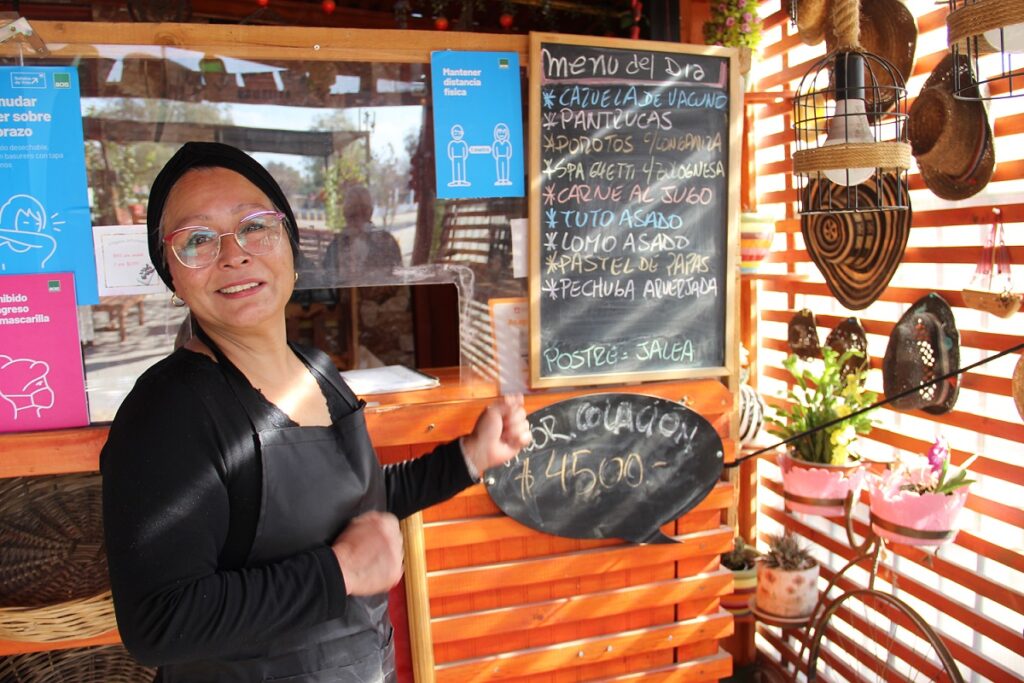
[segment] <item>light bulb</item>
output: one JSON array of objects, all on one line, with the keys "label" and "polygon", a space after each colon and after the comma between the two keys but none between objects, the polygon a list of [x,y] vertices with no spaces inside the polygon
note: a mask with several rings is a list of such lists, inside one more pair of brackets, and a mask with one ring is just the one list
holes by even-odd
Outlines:
[{"label": "light bulb", "polygon": [[[850,143],[873,143],[874,141],[866,115],[865,103],[863,99],[836,100],[835,112],[829,123],[828,135],[822,147]],[[874,174],[874,168],[836,168],[823,170],[823,174],[834,183],[846,186],[856,185],[865,182]]]},{"label": "light bulb", "polygon": [[[1024,23],[1018,23],[983,32],[984,38],[993,46],[997,49],[1003,52],[1024,53]],[[999,35],[1001,30],[1002,36]]]},{"label": "light bulb", "polygon": [[[852,143],[875,143],[866,115],[864,77],[864,60],[861,54],[854,52],[842,52],[835,55],[833,74],[836,90],[836,104],[834,113],[829,121],[827,139],[822,143],[822,147]],[[864,182],[874,175],[874,168],[837,168],[823,170],[824,176],[834,183],[845,186],[853,186]]]}]

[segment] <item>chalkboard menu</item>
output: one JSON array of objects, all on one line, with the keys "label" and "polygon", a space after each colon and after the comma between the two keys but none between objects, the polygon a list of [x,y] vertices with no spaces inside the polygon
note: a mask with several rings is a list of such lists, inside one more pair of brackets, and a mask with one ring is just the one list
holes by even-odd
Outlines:
[{"label": "chalkboard menu", "polygon": [[723,470],[723,443],[712,425],[700,415],[677,402],[642,394],[610,393],[582,396],[555,403],[529,415],[533,441],[512,460],[485,473],[484,482],[492,499],[507,515],[536,530],[569,538],[619,538],[639,543],[671,542],[659,528],[697,506],[715,486]]},{"label": "chalkboard menu", "polygon": [[733,347],[739,176],[739,136],[742,105],[732,52],[721,48],[649,42],[531,34],[531,278],[531,385],[538,386],[598,384],[636,380],[728,375]]}]

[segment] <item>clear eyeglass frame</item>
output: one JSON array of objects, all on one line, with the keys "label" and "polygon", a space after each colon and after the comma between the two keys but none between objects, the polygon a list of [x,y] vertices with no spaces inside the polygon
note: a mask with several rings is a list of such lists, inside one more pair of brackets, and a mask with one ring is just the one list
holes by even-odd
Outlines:
[{"label": "clear eyeglass frame", "polygon": [[234,231],[221,233],[206,226],[194,225],[181,227],[167,234],[163,239],[181,265],[193,269],[203,268],[215,263],[220,254],[222,237],[233,236],[241,249],[247,254],[256,256],[268,253],[275,249],[280,242],[285,216],[282,212],[265,210],[250,214],[242,218]]}]

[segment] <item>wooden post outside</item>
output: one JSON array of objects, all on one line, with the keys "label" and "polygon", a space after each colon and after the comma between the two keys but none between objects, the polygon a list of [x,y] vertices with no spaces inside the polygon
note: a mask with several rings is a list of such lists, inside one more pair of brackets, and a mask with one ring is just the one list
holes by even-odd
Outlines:
[{"label": "wooden post outside", "polygon": [[405,567],[404,580],[406,595],[409,635],[414,683],[434,683],[434,661],[429,612],[429,598],[426,574],[427,570],[422,518],[422,514],[418,512],[401,522],[401,527],[405,551]]}]

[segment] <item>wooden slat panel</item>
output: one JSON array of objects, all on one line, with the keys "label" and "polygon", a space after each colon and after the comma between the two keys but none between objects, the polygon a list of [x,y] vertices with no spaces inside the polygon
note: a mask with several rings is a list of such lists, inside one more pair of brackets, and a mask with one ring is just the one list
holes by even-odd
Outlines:
[{"label": "wooden slat panel", "polygon": [[[897,579],[901,589],[967,625],[973,630],[999,643],[1012,651],[1018,649],[1020,642],[1020,635],[1000,622],[996,622],[973,609],[955,601],[915,580],[901,573]],[[773,519],[812,541],[847,559],[852,558],[852,553],[846,545],[776,509],[769,509],[765,512]],[[889,582],[892,578],[888,573],[888,568],[883,566],[880,570],[880,576]]]},{"label": "wooden slat panel", "polygon": [[645,683],[698,683],[702,681],[715,681],[730,676],[733,672],[731,655],[720,648],[715,655],[703,657],[656,669],[638,671],[620,676],[604,679],[604,683],[622,683],[641,680]]},{"label": "wooden slat panel", "polygon": [[434,642],[439,643],[454,641],[471,634],[476,638],[557,623],[588,619],[625,613],[635,609],[666,606],[681,602],[717,596],[732,592],[732,573],[723,569],[711,575],[700,575],[608,591],[579,595],[567,598],[435,619],[432,623]]},{"label": "wooden slat panel", "polygon": [[428,578],[430,596],[435,597],[468,592],[492,590],[495,585],[510,586],[544,582],[632,567],[646,566],[704,555],[719,554],[728,550],[732,543],[732,532],[727,526],[716,530],[695,533],[676,537],[677,544],[632,545],[581,551],[556,558],[531,560],[478,567],[431,572]]},{"label": "wooden slat panel", "polygon": [[732,633],[733,626],[731,615],[719,611],[716,615],[704,616],[670,625],[620,633],[610,636],[584,639],[542,648],[506,653],[502,655],[437,667],[436,676],[437,683],[456,683],[491,680],[501,680],[543,671],[555,671],[636,652],[670,648],[680,643],[722,638]]},{"label": "wooden slat panel", "polygon": [[[466,544],[493,541],[498,539],[531,535],[535,532],[509,518],[487,519],[483,517],[502,514],[489,496],[483,484],[468,489],[449,501],[424,512],[426,540],[428,548],[442,546],[449,547]],[[719,482],[711,491],[691,512],[702,512],[727,508],[732,502],[733,488],[725,482]],[[469,515],[456,516],[452,513],[465,511],[470,508],[479,511],[472,517],[482,517],[474,521],[474,526],[460,525]]]},{"label": "wooden slat panel", "polygon": [[[997,583],[927,551],[921,548],[899,544],[891,544],[890,550],[901,557],[911,560],[920,566],[933,571],[944,579],[948,579],[1000,604],[1019,613],[1024,614],[1024,594],[1003,583]],[[782,485],[772,480],[764,479],[761,485],[782,496]],[[854,520],[854,529],[862,537],[868,533],[867,524]],[[836,525],[836,533],[841,532],[842,528],[837,520],[832,520]],[[865,491],[864,498],[866,503],[867,496]]]}]

